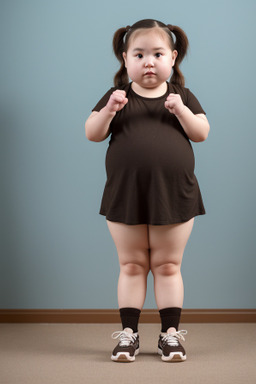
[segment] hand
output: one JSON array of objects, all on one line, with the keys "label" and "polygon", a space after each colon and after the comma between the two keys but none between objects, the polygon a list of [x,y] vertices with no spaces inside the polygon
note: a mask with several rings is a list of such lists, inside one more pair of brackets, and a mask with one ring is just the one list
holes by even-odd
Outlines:
[{"label": "hand", "polygon": [[106,106],[107,109],[111,112],[115,112],[119,111],[128,103],[128,99],[126,97],[126,92],[122,90],[117,90],[112,93]]},{"label": "hand", "polygon": [[170,93],[165,102],[165,108],[169,110],[169,112],[170,112],[176,115],[177,117],[181,115],[183,112],[185,108],[185,105],[184,105],[180,95],[178,94]]}]

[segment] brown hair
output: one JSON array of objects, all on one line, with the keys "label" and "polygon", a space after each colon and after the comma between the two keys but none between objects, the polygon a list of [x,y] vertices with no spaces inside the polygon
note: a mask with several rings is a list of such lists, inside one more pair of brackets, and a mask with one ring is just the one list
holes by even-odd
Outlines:
[{"label": "brown hair", "polygon": [[[171,24],[166,25],[162,22],[151,19],[146,19],[137,22],[130,27],[121,28],[116,31],[113,38],[113,49],[115,54],[121,65],[119,71],[115,74],[114,81],[114,85],[118,87],[129,83],[129,80],[122,53],[127,51],[130,38],[135,31],[141,29],[160,28],[166,32],[169,37],[170,44],[172,51],[177,49],[178,53],[175,63],[173,67],[173,73],[169,82],[183,86],[185,85],[185,80],[179,66],[185,56],[187,52],[189,43],[187,37],[185,33],[182,29],[177,26],[169,25]],[[175,35],[175,41],[174,41],[172,33]]]}]

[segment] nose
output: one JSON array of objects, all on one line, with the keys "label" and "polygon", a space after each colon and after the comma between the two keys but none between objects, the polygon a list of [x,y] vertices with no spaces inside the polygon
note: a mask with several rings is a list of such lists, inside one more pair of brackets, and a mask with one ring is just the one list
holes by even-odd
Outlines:
[{"label": "nose", "polygon": [[146,57],[145,63],[145,67],[149,68],[154,67],[154,61],[152,57],[148,57],[147,59]]}]

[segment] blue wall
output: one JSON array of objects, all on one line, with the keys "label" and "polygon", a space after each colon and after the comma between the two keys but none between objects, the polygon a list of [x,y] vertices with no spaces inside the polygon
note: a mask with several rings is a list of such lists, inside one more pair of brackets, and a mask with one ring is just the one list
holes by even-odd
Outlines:
[{"label": "blue wall", "polygon": [[[182,269],[185,286],[185,308],[254,308],[256,304],[255,291],[256,250],[255,239],[255,142],[256,138],[255,119],[255,20],[256,4],[255,0],[239,1],[216,0],[211,2],[199,0],[148,2],[133,0],[122,2],[116,0],[87,2],[51,0],[45,1],[1,1],[0,11],[1,65],[0,105],[1,109],[0,165],[1,169],[1,225],[0,304],[2,308],[117,308],[117,296],[116,289],[119,269],[116,251],[104,219],[98,212],[105,179],[105,152],[109,142],[91,143],[85,139],[84,123],[92,108],[110,86],[118,65],[112,51],[112,36],[116,29],[144,18],[155,18],[167,23],[179,25],[187,32],[190,42],[190,52],[182,67],[188,87],[195,93],[207,113],[211,126],[211,134],[206,142],[193,145],[196,157],[196,170],[208,215],[196,219],[194,230],[186,249]],[[152,279],[150,275],[145,308],[155,308]]]}]

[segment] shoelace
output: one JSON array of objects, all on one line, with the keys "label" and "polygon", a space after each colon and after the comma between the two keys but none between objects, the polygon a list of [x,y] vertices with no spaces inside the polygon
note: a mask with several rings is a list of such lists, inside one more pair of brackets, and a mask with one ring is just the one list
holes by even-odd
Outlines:
[{"label": "shoelace", "polygon": [[114,332],[111,337],[114,339],[120,338],[120,343],[119,341],[120,346],[129,346],[131,342],[134,342],[136,340],[137,336],[133,334],[128,333],[125,331],[116,331],[118,332]]},{"label": "shoelace", "polygon": [[186,335],[187,333],[187,331],[186,330],[182,330],[180,331],[175,332],[177,333],[168,334],[164,336],[163,337],[163,341],[169,345],[172,346],[178,346],[179,344],[178,340],[186,341],[183,335]]}]

